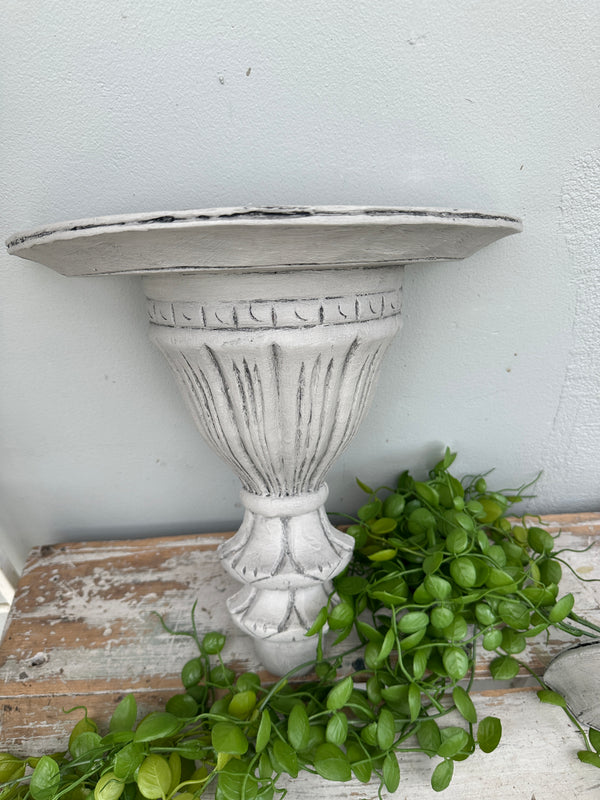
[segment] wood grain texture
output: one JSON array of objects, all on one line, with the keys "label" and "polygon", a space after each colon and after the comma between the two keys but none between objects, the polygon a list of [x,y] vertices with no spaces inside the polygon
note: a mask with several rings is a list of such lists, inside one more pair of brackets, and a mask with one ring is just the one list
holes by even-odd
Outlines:
[{"label": "wood grain texture", "polygon": [[[165,632],[153,612],[160,613],[175,630],[190,630],[190,608],[197,599],[199,631],[224,630],[229,636],[224,658],[237,670],[253,669],[269,677],[255,659],[247,639],[233,627],[223,603],[235,584],[220,567],[215,549],[229,534],[56,545],[35,548],[29,557],[12,606],[0,650],[0,750],[33,755],[60,749],[81,710],[68,717],[62,710],[80,704],[87,705],[91,716],[106,723],[118,699],[134,691],[142,713],[158,708],[172,694],[180,690],[179,668],[194,652],[194,644],[186,637],[174,637]],[[476,684],[475,702],[481,717],[491,713],[502,718],[505,734],[499,749],[491,755],[480,754],[456,766],[455,779],[443,796],[448,800],[487,797],[526,800],[600,796],[600,774],[576,759],[580,739],[559,709],[539,704],[525,676],[519,676],[509,685],[492,683],[483,663]],[[551,533],[560,533],[559,544],[566,548],[593,547],[585,553],[565,553],[565,557],[582,578],[600,577],[600,513],[545,517]],[[330,798],[376,798],[377,788],[356,783],[330,784],[308,775],[289,785],[289,800],[313,794]],[[435,764],[416,754],[404,754],[401,761],[402,779],[395,798],[434,798],[428,779]],[[600,623],[600,590],[597,583],[581,584],[565,569],[562,591],[576,593],[576,610]],[[541,636],[529,644],[525,659],[540,673],[554,655],[562,650],[566,642],[555,636],[547,645]]]}]

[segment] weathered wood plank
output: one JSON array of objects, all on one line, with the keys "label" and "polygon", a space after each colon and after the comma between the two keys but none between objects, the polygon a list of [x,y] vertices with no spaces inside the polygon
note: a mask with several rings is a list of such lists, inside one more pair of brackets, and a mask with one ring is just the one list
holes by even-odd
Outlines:
[{"label": "weathered wood plank", "polygon": [[[182,663],[195,653],[195,645],[187,638],[169,636],[153,613],[161,613],[169,625],[178,630],[189,630],[191,604],[198,600],[198,630],[224,630],[229,638],[224,658],[238,670],[253,669],[269,677],[257,662],[246,638],[232,627],[223,600],[238,587],[221,569],[215,549],[227,534],[204,536],[69,544],[38,548],[31,552],[17,590],[0,651],[0,749],[35,755],[61,748],[74,721],[62,710],[80,704],[88,707],[90,715],[106,723],[120,696],[134,691],[142,712],[161,707],[170,695],[181,690],[179,673]],[[504,686],[490,690],[484,663],[480,668],[476,703],[481,716],[491,713],[502,717],[506,734],[499,751],[486,757],[482,754],[456,766],[457,778],[444,797],[474,798],[489,794],[490,774],[498,797],[507,798],[597,796],[600,782],[593,769],[577,762],[578,736],[558,709],[540,705],[532,691]],[[600,577],[600,514],[559,515],[544,519],[554,533],[561,528],[560,547],[578,549],[593,545],[587,552],[565,553],[565,557],[582,578]],[[402,765],[404,777],[396,797],[434,797],[428,782],[432,764],[413,754],[405,754]],[[580,583],[566,568],[562,591],[574,591],[579,612],[600,623],[600,583]],[[563,648],[566,640],[554,635],[548,644],[542,636],[530,643],[525,657],[533,668],[542,672],[552,656]],[[376,788],[356,784],[327,785],[327,797],[376,797]],[[308,777],[290,785],[289,798],[304,797],[310,791],[325,794],[321,780]],[[523,679],[514,679],[513,685],[524,687]]]}]

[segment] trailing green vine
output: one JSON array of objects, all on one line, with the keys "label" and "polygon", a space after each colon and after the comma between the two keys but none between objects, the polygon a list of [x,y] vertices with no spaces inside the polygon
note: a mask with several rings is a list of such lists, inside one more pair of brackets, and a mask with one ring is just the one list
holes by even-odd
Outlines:
[{"label": "trailing green vine", "polygon": [[[252,671],[236,675],[221,659],[225,638],[220,632],[198,633],[193,612],[191,632],[173,631],[161,620],[168,632],[193,639],[199,653],[182,667],[182,691],[169,699],[165,707],[139,720],[134,694],[119,702],[105,730],[85,714],[74,726],[65,752],[22,759],[0,752],[0,800],[87,800],[155,800],[194,800],[216,785],[216,800],[267,800],[286,793],[280,784],[281,775],[296,777],[303,769],[331,781],[378,781],[380,791],[395,792],[400,782],[402,753],[420,752],[434,761],[430,783],[437,792],[449,786],[456,765],[478,749],[487,754],[497,748],[502,732],[501,720],[491,715],[480,720],[470,694],[475,675],[479,647],[494,654],[489,666],[493,679],[510,680],[528,666],[518,658],[529,639],[555,628],[573,636],[598,636],[600,629],[575,614],[573,594],[559,595],[563,561],[552,536],[538,524],[506,519],[511,506],[521,500],[525,486],[515,494],[489,491],[483,475],[459,481],[449,470],[456,456],[448,451],[423,482],[404,471],[395,486],[375,489],[358,482],[368,497],[347,530],[355,541],[355,555],[348,569],[334,580],[335,589],[308,633],[317,640],[311,678],[300,681],[291,673],[268,686]],[[539,700],[561,706],[582,734],[585,749],[579,752],[580,760],[600,767],[600,731],[584,731],[561,698],[534,675],[540,685]],[[327,656],[323,636],[331,630],[336,643],[351,642],[344,653]],[[352,671],[348,675],[348,655],[352,655]]]}]

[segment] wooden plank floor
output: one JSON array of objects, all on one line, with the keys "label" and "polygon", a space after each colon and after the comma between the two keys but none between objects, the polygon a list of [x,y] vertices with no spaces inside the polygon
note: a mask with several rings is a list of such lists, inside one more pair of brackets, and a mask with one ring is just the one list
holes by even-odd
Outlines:
[{"label": "wooden plank floor", "polygon": [[[224,657],[235,670],[251,669],[269,677],[255,659],[245,637],[232,626],[223,601],[238,587],[220,566],[215,547],[229,534],[54,545],[35,548],[29,556],[12,605],[0,651],[0,751],[34,755],[61,749],[74,722],[62,710],[83,703],[97,721],[107,720],[118,699],[134,691],[142,713],[158,708],[172,694],[181,690],[179,675],[182,664],[195,653],[191,640],[166,634],[153,612],[160,613],[175,630],[189,630],[191,605],[198,600],[197,620],[200,631],[223,630],[229,635]],[[479,754],[456,766],[454,781],[442,797],[478,800],[482,797],[527,800],[600,797],[600,771],[577,761],[580,739],[559,709],[539,703],[527,680],[519,677],[510,684],[491,684],[482,664],[475,698],[480,717],[490,713],[502,718],[505,734],[498,750],[487,756]],[[583,578],[600,577],[600,513],[546,517],[551,532],[561,531],[560,546],[580,549],[595,543],[587,553],[566,553],[567,559]],[[289,785],[288,800],[307,796],[377,798],[377,786],[365,787],[357,782],[337,785],[306,775]],[[428,785],[433,763],[418,755],[406,755],[401,763],[403,777],[395,798],[438,798]],[[575,592],[577,611],[600,624],[600,583],[581,584],[565,570],[563,590]],[[532,640],[527,651],[528,662],[541,673],[553,655],[565,647],[565,639],[555,636],[547,647],[544,639]]]}]

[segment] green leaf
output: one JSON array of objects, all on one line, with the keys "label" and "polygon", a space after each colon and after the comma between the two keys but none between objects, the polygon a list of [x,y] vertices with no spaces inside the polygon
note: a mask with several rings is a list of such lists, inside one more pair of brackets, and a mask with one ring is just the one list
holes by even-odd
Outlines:
[{"label": "green leaf", "polygon": [[574,599],[573,594],[569,593],[559,600],[550,611],[548,616],[551,623],[555,624],[561,621],[571,613],[574,605]]},{"label": "green leaf", "polygon": [[0,753],[0,784],[21,778],[25,774],[26,762],[8,753]]},{"label": "green leaf", "polygon": [[377,498],[374,500],[364,505],[358,510],[357,515],[360,521],[366,521],[371,519],[376,516],[381,512],[382,506],[382,502]]},{"label": "green leaf", "polygon": [[398,787],[400,780],[400,770],[396,754],[393,752],[388,752],[384,758],[383,767],[383,779],[387,790],[391,793],[395,792]]},{"label": "green leaf", "polygon": [[[172,775],[167,760],[161,756],[156,754],[151,754],[145,758],[137,773],[136,781],[140,792],[148,800],[157,800],[167,794],[171,785]],[[102,797],[98,800],[107,800]]]},{"label": "green leaf", "polygon": [[189,688],[196,685],[203,678],[204,672],[204,668],[202,660],[198,657],[197,657],[190,660],[184,664],[181,673],[181,679],[184,687]]},{"label": "green leaf", "polygon": [[129,694],[122,699],[116,707],[109,722],[109,729],[111,732],[118,731],[125,731],[130,730],[134,727],[137,715],[137,706],[135,698],[133,694]]},{"label": "green leaf", "polygon": [[466,721],[473,724],[477,722],[477,715],[475,707],[467,691],[462,686],[455,686],[452,693],[453,701],[459,712]]},{"label": "green leaf", "polygon": [[221,652],[225,644],[226,640],[225,635],[219,632],[213,631],[204,635],[201,646],[203,652],[210,655],[215,655]]},{"label": "green leaf", "polygon": [[405,507],[405,500],[403,496],[395,492],[387,497],[383,504],[382,512],[385,517],[398,518],[402,515]]},{"label": "green leaf", "polygon": [[363,783],[367,783],[371,780],[372,768],[370,758],[361,746],[357,742],[349,741],[346,745],[346,753],[347,757],[350,762],[352,771],[357,779]]},{"label": "green leaf", "polygon": [[444,649],[442,659],[444,667],[450,677],[454,680],[462,680],[466,675],[469,669],[469,658],[463,649],[459,647],[448,647]]},{"label": "green leaf", "polygon": [[429,616],[423,612],[416,611],[404,614],[399,620],[397,626],[399,631],[406,634],[411,634],[427,627],[429,623]]},{"label": "green leaf", "polygon": [[227,688],[232,686],[235,678],[235,672],[223,664],[218,664],[211,669],[209,676],[210,682],[220,688]]},{"label": "green leaf", "polygon": [[596,751],[596,753],[586,750],[582,750],[577,753],[579,760],[584,763],[592,765],[596,767],[600,768],[600,756]]},{"label": "green leaf", "polygon": [[314,622],[305,634],[305,636],[312,636],[316,634],[321,631],[327,621],[328,612],[326,607],[322,607],[319,612]]},{"label": "green leaf", "polygon": [[384,638],[383,634],[382,634],[370,625],[361,620],[356,620],[356,628],[360,635],[369,642],[373,642],[379,645],[383,642]]},{"label": "green leaf", "polygon": [[377,658],[378,662],[384,661],[390,654],[393,648],[395,641],[395,635],[393,629],[389,628],[385,636],[378,654]]},{"label": "green leaf", "polygon": [[393,745],[395,737],[395,724],[392,712],[388,708],[384,707],[380,711],[377,723],[377,741],[381,750],[387,750]]},{"label": "green leaf", "polygon": [[600,731],[590,727],[588,737],[591,744],[598,753],[600,753]]},{"label": "green leaf", "polygon": [[327,696],[326,705],[328,710],[333,711],[341,709],[348,702],[353,690],[353,682],[351,676],[347,676],[333,687]]},{"label": "green leaf", "polygon": [[252,690],[240,691],[232,697],[228,707],[228,713],[233,716],[239,719],[246,719],[250,716],[256,705],[257,700],[256,693]]},{"label": "green leaf", "polygon": [[102,741],[99,734],[89,731],[83,733],[75,739],[70,748],[70,752],[73,758],[77,759],[81,757],[86,753],[99,747]]},{"label": "green leaf", "polygon": [[[456,528],[446,537],[446,549],[451,553],[456,555],[461,553],[468,547],[469,541],[466,531],[461,528]],[[458,517],[458,514],[454,515]]]},{"label": "green leaf", "polygon": [[342,782],[348,781],[352,778],[350,764],[346,756],[341,749],[334,744],[328,743],[323,743],[317,747],[314,758],[314,766],[318,774],[327,780]]},{"label": "green leaf", "polygon": [[341,745],[345,743],[348,733],[348,720],[345,714],[341,710],[333,713],[327,724],[325,736],[327,742],[336,745]]},{"label": "green leaf", "polygon": [[520,667],[519,663],[515,659],[508,655],[504,656],[499,656],[492,661],[489,668],[493,678],[499,680],[511,680],[518,674]]},{"label": "green leaf", "polygon": [[132,742],[121,749],[115,756],[113,768],[116,778],[126,783],[132,780],[136,771],[143,761],[145,757],[145,749],[143,744]]},{"label": "green leaf", "polygon": [[[250,770],[250,766],[246,762],[235,759],[232,759],[219,771],[216,796],[221,800],[253,800],[257,797],[259,789],[259,784],[255,776]],[[181,800],[181,794],[177,799]]]},{"label": "green leaf", "polygon": [[477,583],[477,570],[473,561],[468,556],[463,556],[450,562],[450,574],[457,585],[463,588],[469,588],[473,586]]},{"label": "green leaf", "polygon": [[454,614],[447,606],[438,606],[431,610],[430,616],[432,625],[440,630],[442,630],[450,625],[454,619]]},{"label": "green leaf", "polygon": [[44,755],[40,759],[35,767],[31,777],[29,788],[32,797],[36,800],[51,800],[57,792],[60,780],[60,776],[58,764],[50,756]]},{"label": "green leaf", "polygon": [[411,722],[414,722],[418,717],[421,710],[421,690],[415,683],[411,683],[408,689],[408,702]]},{"label": "green leaf", "polygon": [[183,725],[182,720],[170,713],[166,712],[152,712],[142,719],[134,734],[134,741],[141,742],[152,741],[157,739],[166,738],[180,730]]},{"label": "green leaf", "polygon": [[236,755],[242,755],[246,753],[248,749],[248,741],[241,729],[237,725],[227,722],[217,722],[212,729],[211,734],[211,738],[212,744],[215,750],[220,753],[226,753]]},{"label": "green leaf", "polygon": [[443,559],[443,552],[438,551],[427,556],[423,561],[422,568],[426,575],[434,573],[438,570],[442,563]]},{"label": "green leaf", "polygon": [[497,649],[502,643],[503,638],[503,634],[501,630],[497,629],[493,629],[486,632],[483,637],[483,648],[489,651],[493,651]]},{"label": "green leaf", "polygon": [[453,760],[444,760],[436,766],[431,777],[431,785],[434,791],[440,792],[446,789],[452,780],[454,765]]},{"label": "green leaf", "polygon": [[374,494],[374,490],[369,486],[365,483],[361,481],[357,476],[355,480],[357,484],[362,491],[368,494],[372,495]]},{"label": "green leaf", "polygon": [[419,680],[424,676],[431,653],[431,648],[421,648],[415,652],[413,658],[413,674],[415,679]]},{"label": "green leaf", "polygon": [[410,533],[415,534],[425,533],[431,528],[435,528],[436,520],[432,513],[428,509],[420,507],[422,508],[417,508],[410,513],[407,525]]},{"label": "green leaf", "polygon": [[279,771],[288,773],[291,777],[296,778],[299,770],[297,757],[296,753],[291,746],[279,739],[274,741],[270,752],[271,756],[271,760],[275,768]]},{"label": "green leaf", "polygon": [[451,758],[467,747],[469,740],[469,736],[464,729],[456,726],[451,726],[441,730],[441,743],[437,751],[439,755],[445,758]]},{"label": "green leaf", "polygon": [[[98,781],[94,789],[94,800],[118,800],[125,788],[125,784],[121,781],[117,779],[114,772],[110,771],[103,774]],[[160,798],[160,795],[155,796]]]},{"label": "green leaf", "polygon": [[503,622],[515,629],[525,629],[529,627],[530,621],[530,613],[528,607],[524,604],[518,601],[512,600],[502,600],[498,606],[498,613]]},{"label": "green leaf", "polygon": [[430,484],[416,481],[414,486],[414,490],[419,498],[424,502],[435,507],[439,506],[439,497],[438,493]]},{"label": "green leaf", "polygon": [[367,580],[365,578],[358,576],[350,576],[346,575],[335,580],[335,586],[338,592],[345,595],[352,596],[358,595],[365,589],[368,584]]},{"label": "green leaf", "polygon": [[353,606],[345,602],[341,602],[333,608],[329,615],[329,625],[332,630],[335,630],[345,628],[349,626],[354,622],[355,614]]},{"label": "green leaf", "polygon": [[538,699],[543,703],[551,704],[562,708],[566,708],[567,706],[565,699],[558,693],[548,689],[542,689],[537,692]]},{"label": "green leaf", "polygon": [[255,748],[257,753],[260,753],[264,750],[270,739],[271,733],[271,720],[269,712],[266,709],[262,711],[261,718],[256,738]]},{"label": "green leaf", "polygon": [[187,693],[172,696],[167,702],[165,706],[166,711],[179,718],[185,719],[196,716],[198,712],[198,704],[194,698]]},{"label": "green leaf", "polygon": [[483,719],[478,726],[477,735],[477,741],[481,750],[486,753],[490,753],[496,748],[500,741],[502,733],[502,728],[501,721],[497,718],[489,716]]},{"label": "green leaf", "polygon": [[369,526],[372,533],[379,536],[393,532],[397,526],[397,521],[389,517],[382,517],[369,524]]},{"label": "green leaf", "polygon": [[84,732],[98,732],[98,725],[86,716],[76,723],[69,737],[69,749],[76,738]]},{"label": "green leaf", "polygon": [[517,654],[523,651],[526,646],[526,640],[525,635],[516,631],[508,627],[502,630],[502,647],[508,654]]},{"label": "green leaf", "polygon": [[288,718],[287,733],[288,741],[295,750],[303,750],[306,746],[308,742],[310,730],[310,725],[308,716],[305,707],[302,703],[298,703],[292,708]]},{"label": "green leaf", "polygon": [[427,575],[424,581],[424,587],[431,597],[437,600],[445,600],[449,599],[452,593],[452,586],[450,582],[445,579],[435,575]]},{"label": "green leaf", "polygon": [[554,541],[551,535],[546,531],[537,527],[530,527],[527,532],[527,540],[530,548],[536,552],[542,554],[552,552]]}]

